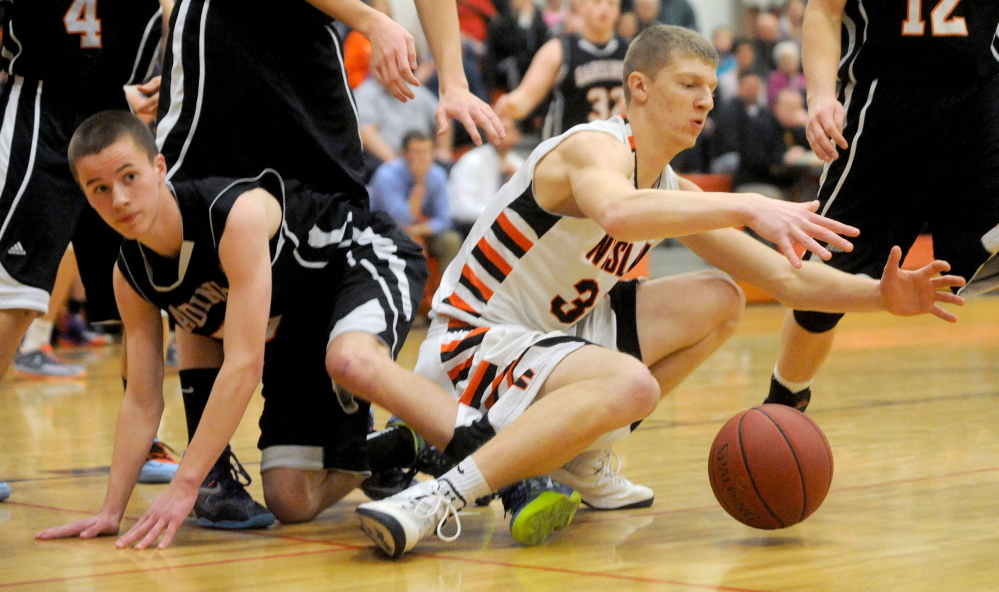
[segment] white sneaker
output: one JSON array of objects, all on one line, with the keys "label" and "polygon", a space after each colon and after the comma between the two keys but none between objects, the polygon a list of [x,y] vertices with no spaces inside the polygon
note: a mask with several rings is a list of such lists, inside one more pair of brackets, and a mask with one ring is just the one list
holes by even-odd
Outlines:
[{"label": "white sneaker", "polygon": [[652,505],[655,493],[649,488],[635,483],[620,475],[621,461],[612,450],[608,450],[584,452],[562,467],[549,473],[551,477],[573,488],[581,494],[583,503],[597,510],[616,510],[648,507]]},{"label": "white sneaker", "polygon": [[[419,540],[435,532],[444,541],[453,541],[460,535],[461,527],[455,506],[443,489],[449,487],[435,480],[421,482],[397,494],[379,501],[367,502],[358,506],[357,511],[360,516],[362,531],[390,557],[395,558],[412,549]],[[444,535],[441,530],[452,516],[455,520],[456,530],[453,535]]]}]

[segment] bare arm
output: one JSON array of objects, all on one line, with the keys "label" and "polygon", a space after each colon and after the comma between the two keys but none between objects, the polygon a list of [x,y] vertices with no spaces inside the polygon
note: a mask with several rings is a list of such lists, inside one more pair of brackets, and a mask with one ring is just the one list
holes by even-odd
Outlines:
[{"label": "bare arm", "polygon": [[39,540],[74,536],[86,538],[117,533],[129,499],[158,428],[164,405],[162,393],[163,371],[163,350],[162,321],[159,309],[142,299],[125,280],[116,265],[113,280],[117,303],[127,335],[128,381],[118,417],[108,486],[102,507],[95,515],[66,525],[45,530],[35,535]]},{"label": "bare arm", "polygon": [[822,161],[829,162],[839,157],[836,146],[844,149],[849,146],[843,136],[844,108],[837,98],[836,85],[841,47],[841,21],[846,0],[813,0],[805,8],[803,30],[802,64],[806,79],[808,110],[807,138],[813,150]]},{"label": "bare arm", "polygon": [[271,297],[271,274],[268,241],[274,224],[268,212],[267,202],[275,199],[259,188],[245,193],[237,199],[228,217],[225,230],[219,244],[219,260],[229,283],[225,320],[224,360],[210,395],[198,428],[170,485],[158,496],[142,518],[118,542],[119,547],[134,545],[138,549],[147,547],[163,534],[158,549],[169,545],[177,529],[193,508],[199,486],[235,432],[262,374],[264,349]]},{"label": "bare arm", "polygon": [[[802,265],[792,246],[799,243],[827,260],[832,254],[815,241],[814,237],[850,251],[852,244],[837,234],[857,235],[856,229],[816,214],[817,202],[802,204],[773,200],[757,194],[706,193],[683,190],[635,189],[630,179],[635,167],[631,152],[617,138],[601,132],[579,132],[564,141],[540,162],[535,171],[535,190],[541,205],[547,209],[568,215],[589,217],[616,239],[634,241],[683,236],[726,227],[748,226],[781,247],[781,252],[796,266]],[[687,190],[695,186],[684,181]]]},{"label": "bare arm", "polygon": [[455,119],[463,125],[476,145],[480,145],[482,140],[477,127],[482,128],[494,143],[498,143],[505,134],[504,126],[491,107],[470,92],[462,63],[460,34],[455,0],[415,0],[418,15],[437,68],[440,81],[440,89],[437,113],[438,135],[444,135],[450,131],[450,120]]},{"label": "bare arm", "polygon": [[943,289],[964,285],[964,280],[958,276],[937,276],[950,268],[946,262],[936,261],[916,271],[900,270],[901,249],[894,246],[881,281],[862,276],[844,273],[820,262],[806,261],[801,268],[790,267],[781,255],[744,233],[733,229],[724,229],[681,238],[681,242],[709,263],[768,292],[789,308],[826,312],[862,312],[885,311],[902,316],[929,313],[953,323],[957,318],[937,305],[941,302],[961,305],[965,300]]},{"label": "bare arm", "polygon": [[501,96],[496,103],[496,112],[501,116],[508,116],[518,120],[524,119],[536,108],[552,89],[563,60],[561,40],[556,38],[548,41],[538,50],[518,87],[507,94]]}]

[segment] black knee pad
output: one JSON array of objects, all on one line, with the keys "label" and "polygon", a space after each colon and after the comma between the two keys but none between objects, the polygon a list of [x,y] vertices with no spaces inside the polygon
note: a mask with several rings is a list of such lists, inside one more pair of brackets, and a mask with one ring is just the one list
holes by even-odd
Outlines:
[{"label": "black knee pad", "polygon": [[793,315],[797,324],[810,333],[824,333],[833,330],[844,315],[843,313],[830,313],[794,310]]}]

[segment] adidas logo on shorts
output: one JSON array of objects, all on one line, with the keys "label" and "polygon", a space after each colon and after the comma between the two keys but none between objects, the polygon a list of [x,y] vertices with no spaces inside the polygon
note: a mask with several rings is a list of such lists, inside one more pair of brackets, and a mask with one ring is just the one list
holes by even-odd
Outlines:
[{"label": "adidas logo on shorts", "polygon": [[11,255],[22,255],[20,256],[26,255],[26,250],[23,248],[22,244],[18,241],[7,250],[7,253]]}]

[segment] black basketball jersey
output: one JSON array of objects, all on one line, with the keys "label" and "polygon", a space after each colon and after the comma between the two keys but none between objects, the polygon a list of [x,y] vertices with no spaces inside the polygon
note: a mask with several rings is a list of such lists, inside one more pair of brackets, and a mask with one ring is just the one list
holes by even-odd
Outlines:
[{"label": "black basketball jersey", "polygon": [[561,37],[563,60],[554,86],[552,99],[546,119],[543,135],[545,139],[558,135],[575,125],[597,120],[605,120],[615,115],[625,115],[625,102],[622,84],[623,62],[629,42],[616,35],[605,45],[598,46],[584,39],[577,32]]},{"label": "black basketball jersey", "polygon": [[151,73],[162,28],[162,13],[158,0],[28,0],[7,0],[0,3],[4,21],[1,65],[8,73],[44,81],[47,93],[72,96],[75,104],[83,103],[98,105],[106,98],[113,98],[116,106],[121,106],[121,85],[143,82]]},{"label": "black basketball jersey", "polygon": [[977,78],[999,73],[999,41],[996,36],[999,25],[999,0],[847,0],[843,16],[842,55],[840,78],[844,82],[877,78],[932,78],[964,79]]},{"label": "black basketball jersey", "polygon": [[344,200],[313,192],[295,181],[285,181],[272,169],[253,179],[210,178],[206,180],[168,184],[179,205],[183,226],[183,245],[178,259],[164,258],[133,240],[123,241],[118,261],[123,276],[141,297],[169,313],[180,327],[196,334],[221,338],[229,285],[218,258],[218,248],[231,208],[239,196],[255,187],[263,187],[281,202],[283,220],[281,227],[270,242],[272,279],[272,289],[269,315],[273,321],[269,333],[276,328],[275,319],[292,310],[299,311],[319,295],[331,294],[342,274],[345,248],[351,244],[354,220],[364,215]]}]

